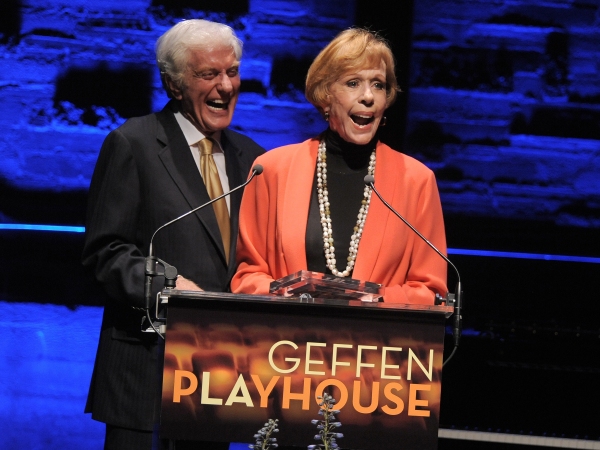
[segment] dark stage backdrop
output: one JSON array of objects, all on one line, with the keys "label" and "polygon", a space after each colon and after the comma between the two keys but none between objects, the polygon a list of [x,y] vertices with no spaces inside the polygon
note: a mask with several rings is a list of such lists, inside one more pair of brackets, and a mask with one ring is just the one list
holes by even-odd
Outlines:
[{"label": "dark stage backdrop", "polygon": [[[0,313],[4,335],[0,365],[0,428],[9,448],[100,448],[101,429],[82,413],[95,350],[101,311],[100,295],[79,266],[87,189],[100,146],[107,133],[128,118],[158,110],[166,102],[153,60],[154,41],[169,27],[182,18],[206,18],[229,23],[243,40],[242,91],[232,126],[269,148],[303,140],[323,130],[325,123],[303,96],[304,76],[313,57],[339,31],[353,25],[367,26],[389,38],[398,62],[397,73],[403,93],[388,113],[388,125],[380,131],[382,140],[424,162],[436,173],[443,203],[450,256],[461,272],[465,293],[465,333],[457,357],[444,369],[440,426],[447,429],[599,439],[595,416],[583,413],[598,404],[599,344],[597,279],[600,259],[600,8],[599,0],[561,1],[424,0],[399,2],[284,0],[175,0],[2,0],[0,10]],[[63,231],[13,230],[20,225],[64,225]]]}]

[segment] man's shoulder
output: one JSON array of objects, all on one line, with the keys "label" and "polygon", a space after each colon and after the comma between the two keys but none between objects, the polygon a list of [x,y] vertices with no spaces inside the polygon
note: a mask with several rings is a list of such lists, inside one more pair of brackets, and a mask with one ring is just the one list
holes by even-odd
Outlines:
[{"label": "man's shoulder", "polygon": [[116,130],[124,134],[129,134],[138,132],[143,131],[147,134],[149,130],[156,129],[158,122],[158,113],[152,113],[142,116],[132,117],[127,119],[124,123],[115,129]]},{"label": "man's shoulder", "polygon": [[244,154],[254,158],[264,153],[265,149],[251,138],[238,132],[228,128],[222,131],[224,139],[224,143],[225,147],[231,146]]}]

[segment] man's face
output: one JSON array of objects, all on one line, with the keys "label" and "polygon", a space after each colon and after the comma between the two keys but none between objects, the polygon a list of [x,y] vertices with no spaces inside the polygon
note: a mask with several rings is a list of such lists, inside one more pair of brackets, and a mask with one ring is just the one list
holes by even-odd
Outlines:
[{"label": "man's face", "polygon": [[232,48],[220,48],[205,52],[191,50],[188,65],[185,69],[181,88],[177,88],[173,82],[168,79],[169,86],[174,97],[181,101],[183,114],[206,136],[210,136],[215,132],[228,127],[231,121],[239,93],[240,87],[239,65]]}]

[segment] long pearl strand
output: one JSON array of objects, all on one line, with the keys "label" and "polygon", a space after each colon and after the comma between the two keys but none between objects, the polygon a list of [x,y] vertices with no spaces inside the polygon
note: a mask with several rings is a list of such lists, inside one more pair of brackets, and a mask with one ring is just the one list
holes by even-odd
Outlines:
[{"label": "long pearl strand", "polygon": [[[323,231],[323,238],[326,261],[326,265],[335,276],[346,277],[350,275],[354,266],[357,255],[359,243],[361,239],[370,203],[372,188],[365,186],[357,221],[350,243],[348,261],[346,269],[342,271],[337,271],[331,220],[329,207],[330,205],[328,197],[327,180],[326,145],[323,139],[319,145],[317,161],[317,178],[318,196],[320,219]],[[374,175],[376,158],[374,150],[370,157],[368,168],[368,175]]]}]

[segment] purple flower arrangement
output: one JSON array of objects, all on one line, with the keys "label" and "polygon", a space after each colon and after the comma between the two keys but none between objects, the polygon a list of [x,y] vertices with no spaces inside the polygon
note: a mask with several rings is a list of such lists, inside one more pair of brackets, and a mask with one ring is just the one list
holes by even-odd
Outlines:
[{"label": "purple flower arrangement", "polygon": [[[343,434],[336,431],[342,424],[335,418],[340,411],[334,409],[336,401],[331,395],[324,393],[322,397],[317,397],[320,401],[318,414],[323,418],[311,420],[311,423],[317,426],[318,433],[313,438],[321,443],[307,446],[307,450],[335,450],[339,449],[337,439],[342,438]],[[269,419],[259,431],[254,435],[255,443],[248,446],[252,450],[270,450],[278,447],[277,439],[271,436],[278,431],[278,419]]]}]

